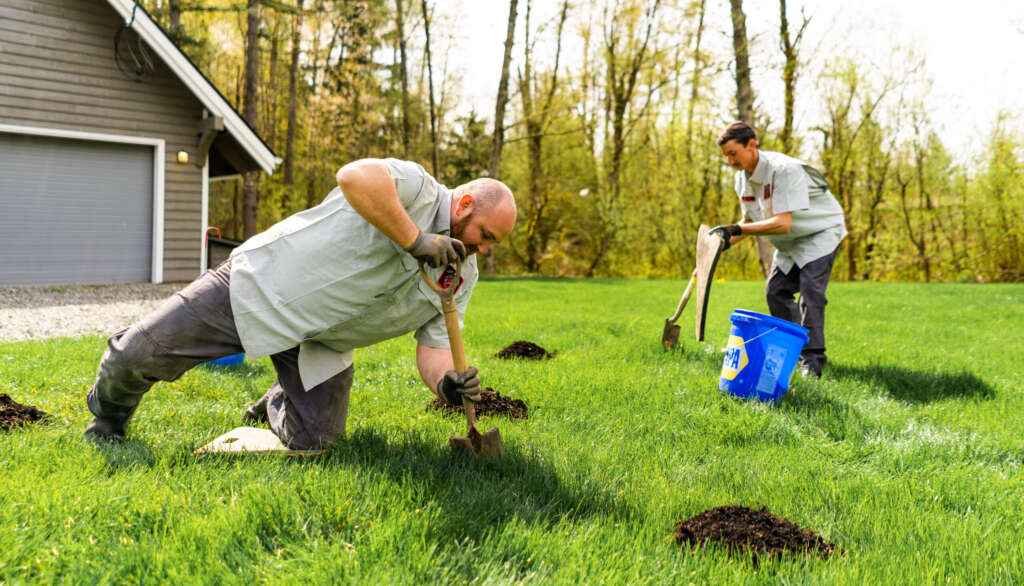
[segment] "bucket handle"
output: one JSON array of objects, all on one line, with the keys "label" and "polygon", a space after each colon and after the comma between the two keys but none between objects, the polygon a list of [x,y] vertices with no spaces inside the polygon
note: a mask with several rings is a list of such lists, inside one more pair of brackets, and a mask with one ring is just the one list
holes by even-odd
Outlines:
[{"label": "bucket handle", "polygon": [[745,345],[757,339],[774,331],[778,329],[778,325],[748,340],[742,340],[743,344]]}]

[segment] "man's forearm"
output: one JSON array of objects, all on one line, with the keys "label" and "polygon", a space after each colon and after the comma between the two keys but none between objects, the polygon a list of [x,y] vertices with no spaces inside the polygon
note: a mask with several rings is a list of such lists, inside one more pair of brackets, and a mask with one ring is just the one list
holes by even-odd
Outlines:
[{"label": "man's forearm", "polygon": [[420,344],[417,347],[417,365],[422,380],[431,391],[437,394],[436,385],[446,372],[454,368],[451,352],[447,349],[434,348]]},{"label": "man's forearm", "polygon": [[752,222],[745,218],[739,224],[742,231],[742,236],[734,237],[733,242],[746,235],[755,235],[760,236],[785,234],[789,233],[791,224],[791,212],[785,212],[760,221]]},{"label": "man's forearm", "polygon": [[336,179],[346,199],[355,211],[402,248],[408,248],[417,238],[419,230],[400,202],[393,179],[384,162],[378,159],[363,159],[346,165],[337,172]]}]

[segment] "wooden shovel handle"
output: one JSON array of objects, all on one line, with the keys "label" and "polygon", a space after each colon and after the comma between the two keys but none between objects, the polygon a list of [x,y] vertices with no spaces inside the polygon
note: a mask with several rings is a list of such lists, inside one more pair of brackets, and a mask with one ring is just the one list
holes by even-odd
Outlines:
[{"label": "wooden shovel handle", "polygon": [[696,279],[696,270],[694,268],[687,286],[681,298],[674,314],[667,320],[673,324],[677,321],[686,305],[691,295],[695,285]]},{"label": "wooden shovel handle", "polygon": [[[449,339],[454,368],[459,375],[465,373],[468,367],[459,323],[457,310],[454,298],[454,288],[443,289],[432,280],[426,273],[422,260],[419,267],[421,276],[431,289],[437,293],[441,302],[446,327]],[[475,407],[472,401],[463,397],[463,406],[467,419],[468,429],[472,430],[475,426]],[[461,277],[461,262],[456,262],[456,281]]]}]

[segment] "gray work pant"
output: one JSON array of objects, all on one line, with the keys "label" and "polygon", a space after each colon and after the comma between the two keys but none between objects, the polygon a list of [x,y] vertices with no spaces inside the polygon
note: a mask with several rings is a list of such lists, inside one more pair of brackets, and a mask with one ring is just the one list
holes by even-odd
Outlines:
[{"label": "gray work pant", "polygon": [[[244,351],[233,318],[229,296],[230,260],[203,275],[170,298],[138,322],[112,335],[100,364],[97,379],[87,395],[88,408],[94,415],[112,420],[121,426],[127,423],[144,395],[157,381],[173,381],[190,369],[206,361]],[[286,445],[293,449],[314,449],[331,442],[344,434],[354,370],[353,366],[307,391],[302,385],[297,366],[298,346],[270,356],[278,378],[266,393],[268,418],[271,428]]]},{"label": "gray work pant", "polygon": [[[771,315],[799,324],[809,331],[809,338],[800,355],[806,363],[820,371],[827,361],[825,354],[824,315],[827,300],[825,295],[831,272],[838,248],[829,254],[806,264],[802,268],[794,265],[787,274],[781,271],[777,264],[773,263],[766,285],[766,297]],[[794,296],[799,293],[799,303],[794,302]]]}]

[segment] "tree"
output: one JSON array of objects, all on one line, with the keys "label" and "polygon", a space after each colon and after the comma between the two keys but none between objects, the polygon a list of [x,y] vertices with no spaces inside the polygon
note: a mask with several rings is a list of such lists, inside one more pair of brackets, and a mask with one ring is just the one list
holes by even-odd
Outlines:
[{"label": "tree", "polygon": [[[291,44],[291,52],[289,70],[288,103],[288,115],[285,146],[285,154],[283,166],[283,182],[285,186],[291,186],[294,182],[294,169],[296,128],[299,64],[300,48],[303,23],[304,0],[296,0],[296,13],[294,17]],[[285,190],[286,194],[291,190]]]},{"label": "tree", "polygon": [[544,226],[546,210],[550,195],[550,184],[545,175],[543,147],[545,137],[554,114],[553,108],[555,95],[558,87],[559,62],[561,54],[562,36],[569,9],[568,0],[563,1],[558,18],[554,64],[548,77],[544,79],[534,71],[533,53],[535,40],[531,43],[530,19],[532,2],[527,0],[524,40],[524,68],[519,73],[519,92],[522,103],[523,121],[526,131],[525,139],[528,152],[529,179],[525,204],[524,233],[525,249],[519,256],[527,271],[536,272],[539,268],[551,231]]},{"label": "tree", "polygon": [[795,151],[796,147],[793,135],[793,123],[795,104],[795,95],[799,63],[799,46],[810,20],[801,10],[802,21],[795,35],[791,37],[789,31],[786,0],[780,0],[780,47],[785,59],[783,73],[785,110],[783,127],[780,133],[780,139],[784,152],[791,153]]},{"label": "tree", "polygon": [[[247,26],[244,79],[245,77],[244,116],[247,123],[258,132],[259,126],[259,95],[258,91],[259,71],[259,37],[260,19],[259,0],[247,0]],[[243,238],[247,239],[258,232],[259,186],[260,171],[251,171],[244,174],[242,211],[243,229]]]},{"label": "tree", "polygon": [[433,73],[430,44],[430,13],[427,0],[422,0],[422,7],[424,23],[425,43],[425,60],[428,76],[428,89],[430,113],[430,126],[432,149],[432,168],[434,176],[438,175],[440,165],[439,160],[438,127],[439,123],[435,106],[434,94]]},{"label": "tree", "polygon": [[[610,249],[613,238],[621,221],[622,178],[627,151],[627,139],[649,110],[653,96],[666,80],[656,72],[649,72],[652,76],[645,81],[646,94],[642,103],[635,104],[642,71],[651,67],[657,51],[652,45],[660,0],[654,0],[643,6],[637,1],[604,7],[602,21],[602,47],[604,86],[600,90],[602,94],[601,120],[604,143],[599,154],[602,177],[597,204],[597,211],[602,228],[597,236],[596,249],[586,271],[586,276],[593,276]],[[595,124],[584,124],[590,133],[588,141],[592,148],[596,147]]]},{"label": "tree", "polygon": [[501,75],[495,108],[494,127],[492,138],[492,147],[489,168],[489,176],[495,178],[500,177],[500,165],[503,146],[504,132],[504,120],[505,108],[508,101],[508,85],[509,67],[514,40],[515,28],[517,17],[517,0],[510,0],[508,21]]},{"label": "tree", "polygon": [[742,5],[742,0],[730,0],[733,34],[732,38],[735,57],[735,78],[737,90],[736,95],[738,120],[751,125],[754,125],[753,112],[754,94],[751,82],[749,59],[749,48],[745,24],[745,17]]},{"label": "tree", "polygon": [[411,151],[410,114],[409,94],[407,74],[408,66],[404,22],[403,0],[395,0],[396,14],[396,34],[400,55],[398,66],[401,89],[401,133],[403,157],[408,160]]}]

